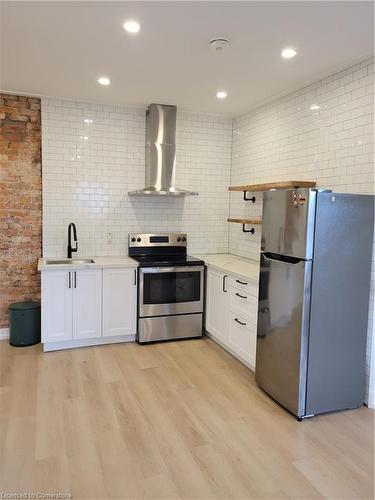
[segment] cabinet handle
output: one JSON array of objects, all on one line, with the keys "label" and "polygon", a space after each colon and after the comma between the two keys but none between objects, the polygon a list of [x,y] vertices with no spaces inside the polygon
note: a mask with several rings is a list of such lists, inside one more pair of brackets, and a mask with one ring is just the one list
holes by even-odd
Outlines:
[{"label": "cabinet handle", "polygon": [[243,299],[247,299],[247,296],[244,296],[238,293],[235,294],[235,295]]},{"label": "cabinet handle", "polygon": [[241,325],[244,326],[246,326],[246,323],[242,322],[237,318],[235,318],[235,321]]},{"label": "cabinet handle", "polygon": [[223,278],[223,282],[222,286],[223,292],[227,293],[226,284],[227,275],[224,275]]},{"label": "cabinet handle", "polygon": [[242,282],[242,281],[237,279],[236,282],[243,285],[248,285],[248,283],[246,282]]},{"label": "cabinet handle", "polygon": [[68,287],[70,290],[71,286],[71,273],[69,270],[68,275]]},{"label": "cabinet handle", "polygon": [[74,288],[77,288],[77,284],[76,271],[74,271]]},{"label": "cabinet handle", "polygon": [[137,269],[134,269],[134,284],[136,287],[137,283]]}]

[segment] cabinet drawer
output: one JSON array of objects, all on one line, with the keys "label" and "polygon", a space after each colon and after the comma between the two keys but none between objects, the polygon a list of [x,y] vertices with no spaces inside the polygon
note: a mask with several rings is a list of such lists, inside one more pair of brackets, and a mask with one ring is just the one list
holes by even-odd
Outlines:
[{"label": "cabinet drawer", "polygon": [[237,354],[246,361],[254,368],[255,366],[256,338],[256,326],[246,318],[230,311],[229,318],[229,347]]},{"label": "cabinet drawer", "polygon": [[255,283],[250,281],[243,278],[237,278],[233,276],[228,276],[228,286],[231,287],[235,288],[239,291],[244,292],[245,295],[249,295],[249,294],[254,296],[257,297],[258,293],[258,284]]},{"label": "cabinet drawer", "polygon": [[256,323],[257,315],[257,297],[251,294],[247,291],[239,290],[231,286],[228,290],[229,300],[229,309],[234,312],[237,311],[241,314],[245,316],[249,319],[254,323]]}]

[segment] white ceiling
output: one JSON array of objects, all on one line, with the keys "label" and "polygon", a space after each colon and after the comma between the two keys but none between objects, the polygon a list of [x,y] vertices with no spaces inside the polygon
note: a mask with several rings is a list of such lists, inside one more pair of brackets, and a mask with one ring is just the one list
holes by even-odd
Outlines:
[{"label": "white ceiling", "polygon": [[[145,105],[151,102],[177,104],[181,109],[236,115],[272,98],[294,90],[355,62],[373,53],[373,3],[360,1],[262,2],[103,2],[29,2],[1,2],[1,65],[0,88],[4,91],[122,104]],[[223,53],[215,53],[207,47],[209,40],[217,36],[230,38],[233,47]],[[122,24],[128,17],[141,22],[141,31],[136,36],[125,33]],[[285,60],[280,57],[280,50],[287,46],[294,46],[299,53],[293,60]],[[97,84],[98,76],[109,76],[112,83],[108,88]],[[227,100],[216,99],[216,91],[222,89],[228,92]]]}]

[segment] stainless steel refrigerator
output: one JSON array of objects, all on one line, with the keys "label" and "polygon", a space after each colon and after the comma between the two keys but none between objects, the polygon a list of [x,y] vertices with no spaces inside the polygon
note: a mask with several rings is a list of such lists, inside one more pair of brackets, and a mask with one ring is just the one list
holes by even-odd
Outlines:
[{"label": "stainless steel refrigerator", "polygon": [[365,395],[365,362],[374,218],[374,196],[344,194],[308,189],[267,191],[264,195],[262,232],[257,335],[256,380],[259,386],[273,398],[300,419],[314,414],[362,406]]}]

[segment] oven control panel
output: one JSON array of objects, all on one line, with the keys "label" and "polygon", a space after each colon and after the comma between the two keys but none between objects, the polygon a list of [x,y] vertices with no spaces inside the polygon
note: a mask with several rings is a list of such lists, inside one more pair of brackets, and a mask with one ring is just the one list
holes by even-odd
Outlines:
[{"label": "oven control panel", "polygon": [[187,235],[184,233],[149,233],[145,234],[137,233],[129,233],[129,247],[164,247],[168,246],[173,247],[178,246],[187,247]]}]

